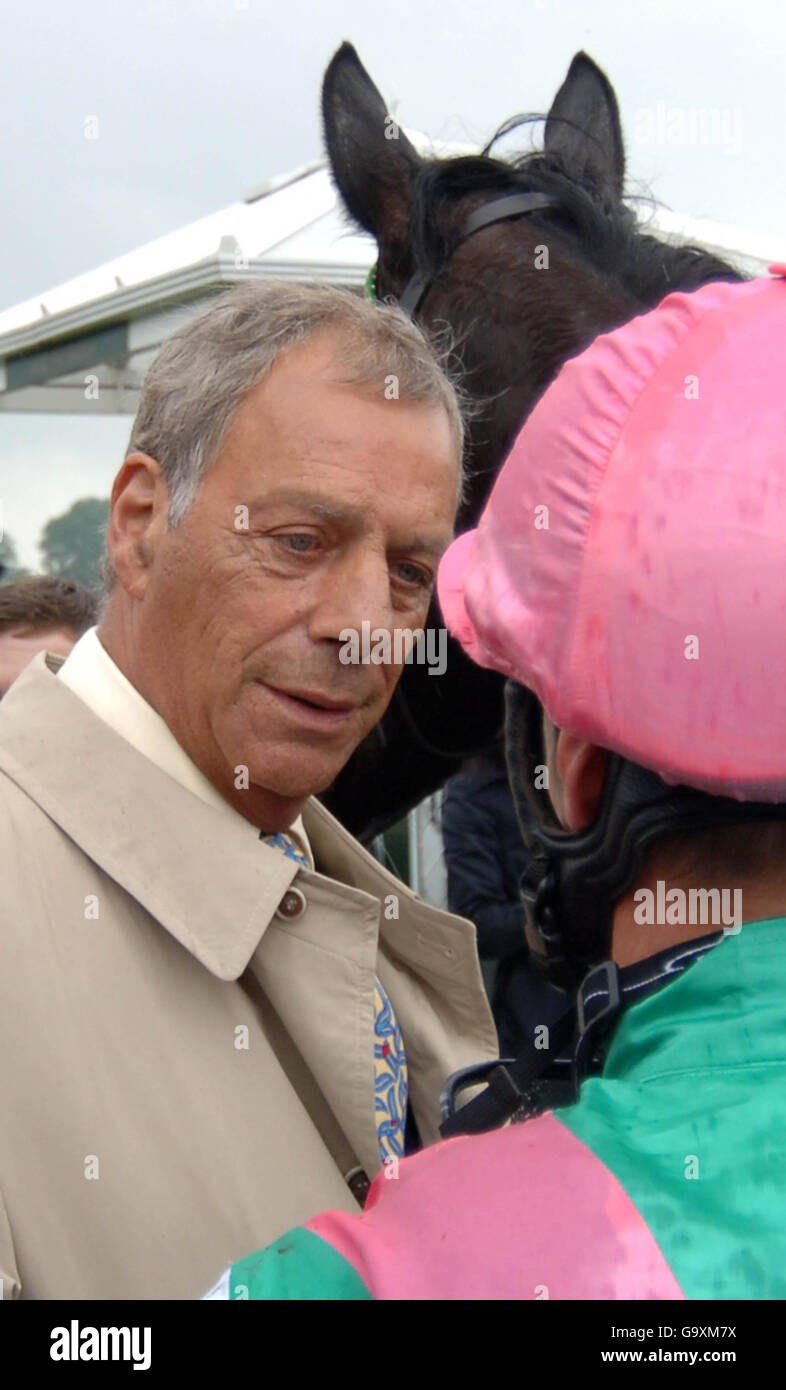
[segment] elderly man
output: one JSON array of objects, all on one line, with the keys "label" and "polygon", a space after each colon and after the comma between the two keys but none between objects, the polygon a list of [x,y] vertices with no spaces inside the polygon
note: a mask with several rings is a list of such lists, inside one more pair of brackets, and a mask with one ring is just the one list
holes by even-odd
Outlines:
[{"label": "elderly man", "polygon": [[168,341],[146,379],[127,457],[114,483],[107,546],[113,572],[101,625],[85,634],[66,661],[41,653],[16,683],[0,708],[0,846],[3,868],[0,999],[3,1040],[0,1085],[0,1269],[5,1297],[182,1298],[200,1294],[220,1266],[326,1205],[356,1211],[364,1179],[401,1156],[408,1113],[424,1143],[437,1138],[439,1090],[449,1071],[496,1052],[470,925],[426,906],[368,856],[315,801],[386,708],[400,668],[341,661],[347,628],[412,629],[423,626],[438,560],[449,541],[459,484],[461,426],[455,396],[425,341],[402,315],[330,289],[269,284],[244,285],[222,298]]}]

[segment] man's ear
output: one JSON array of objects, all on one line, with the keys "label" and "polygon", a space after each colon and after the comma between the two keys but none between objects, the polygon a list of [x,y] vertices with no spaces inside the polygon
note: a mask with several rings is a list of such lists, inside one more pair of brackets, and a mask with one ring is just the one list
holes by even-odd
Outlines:
[{"label": "man's ear", "polygon": [[148,455],[136,453],[127,458],[114,481],[106,543],[114,569],[123,588],[134,597],[141,597],[146,587],[148,574],[159,538],[165,530],[169,504],[168,489],[157,461]]},{"label": "man's ear", "polygon": [[569,829],[576,832],[586,829],[595,819],[604,781],[607,754],[603,749],[560,730],[557,737],[556,750],[556,770],[562,785],[563,813]]}]

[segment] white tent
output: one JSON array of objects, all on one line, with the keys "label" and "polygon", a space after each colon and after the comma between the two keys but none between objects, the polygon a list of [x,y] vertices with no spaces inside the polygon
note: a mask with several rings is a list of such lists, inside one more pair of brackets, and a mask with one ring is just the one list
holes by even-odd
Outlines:
[{"label": "white tent", "polygon": [[[0,313],[0,411],[130,414],[135,411],[140,381],[163,340],[213,294],[239,281],[256,278],[313,279],[360,290],[375,255],[373,239],[350,230],[341,210],[325,162],[317,161],[269,183],[249,197]],[[734,261],[745,273],[762,274],[778,255],[775,241],[735,228],[660,211],[654,214],[650,229],[669,239],[696,241]],[[458,147],[442,147],[438,153],[467,153]],[[411,133],[421,149],[428,145],[422,136]]]},{"label": "white tent", "polygon": [[360,289],[374,258],[374,241],[351,231],[339,209],[326,166],[320,161],[275,180],[247,198],[16,306],[0,312],[0,409],[10,411],[89,413],[134,413],[141,378],[164,339],[212,295],[239,281],[273,277],[300,281],[312,279]]}]

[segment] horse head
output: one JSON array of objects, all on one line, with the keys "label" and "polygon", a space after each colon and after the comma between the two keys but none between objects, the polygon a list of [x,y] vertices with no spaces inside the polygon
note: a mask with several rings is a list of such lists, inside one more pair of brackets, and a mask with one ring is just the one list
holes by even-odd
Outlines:
[{"label": "horse head", "polygon": [[[587,54],[577,53],[545,119],[543,148],[508,161],[491,154],[497,140],[532,118],[516,117],[504,124],[480,154],[439,159],[423,157],[391,116],[353,47],[346,42],[336,52],[324,76],[322,106],[325,138],[334,180],[348,215],[377,241],[376,295],[383,300],[402,301],[425,330],[446,343],[446,363],[470,401],[465,498],[457,518],[458,532],[475,523],[494,479],[526,416],[566,359],[582,350],[594,337],[655,306],[671,289],[691,290],[712,279],[740,279],[730,266],[699,247],[670,245],[644,230],[624,197],[625,155],[617,100],[608,79]],[[491,742],[502,720],[502,680],[472,665],[451,640],[446,679],[428,680],[422,667],[406,667],[389,712],[324,799],[350,828],[367,835],[389,823],[455,772],[463,756]],[[434,606],[429,623],[441,622]]]},{"label": "horse head", "polygon": [[[396,299],[419,272],[428,284],[417,318],[431,332],[449,324],[453,341],[452,365],[472,402],[467,461],[470,487],[457,529],[471,525],[524,419],[566,358],[583,349],[595,336],[654,306],[671,288],[692,289],[709,279],[738,278],[730,267],[698,248],[670,246],[641,230],[624,197],[625,158],[617,99],[607,78],[587,54],[577,53],[545,119],[543,150],[509,162],[491,157],[496,141],[527,118],[508,120],[478,156],[424,159],[388,113],[380,95],[351,45],[344,43],[334,56],[324,78],[322,107],[326,145],[338,192],[351,218],[377,239],[376,295]],[[549,201],[530,212],[492,221],[466,237],[463,233],[473,213],[522,191],[537,194]]]}]

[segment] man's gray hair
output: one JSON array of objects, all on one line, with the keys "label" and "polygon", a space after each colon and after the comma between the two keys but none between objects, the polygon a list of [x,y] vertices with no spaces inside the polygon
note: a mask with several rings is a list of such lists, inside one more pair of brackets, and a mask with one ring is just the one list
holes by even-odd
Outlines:
[{"label": "man's gray hair", "polygon": [[[188,512],[202,478],[216,460],[229,427],[245,396],[263,380],[281,354],[323,331],[336,335],[336,365],[345,384],[389,390],[399,399],[442,406],[449,417],[460,466],[464,442],[463,399],[445,369],[450,343],[432,344],[399,308],[372,302],[350,292],[321,284],[265,280],[241,284],[224,295],[174,333],[165,343],[144,379],[126,456],[141,451],[157,460],[170,491],[169,525],[176,526]],[[110,588],[114,574],[106,556],[102,568],[105,585]]]}]

